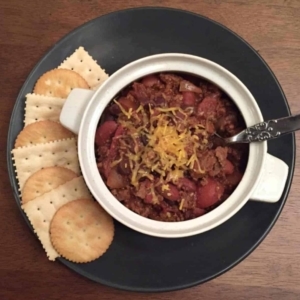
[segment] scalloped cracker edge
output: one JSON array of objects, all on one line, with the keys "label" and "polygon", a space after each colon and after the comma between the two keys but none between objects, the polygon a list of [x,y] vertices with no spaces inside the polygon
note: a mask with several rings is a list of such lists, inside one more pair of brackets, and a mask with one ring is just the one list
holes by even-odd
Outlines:
[{"label": "scalloped cracker edge", "polygon": [[82,198],[83,199],[78,199],[66,204],[57,211],[50,224],[50,238],[53,246],[60,255],[70,261],[77,263],[87,263],[99,258],[101,256],[109,249],[114,237],[114,223],[112,218],[97,202]]},{"label": "scalloped cracker edge", "polygon": [[86,185],[82,176],[80,176],[71,180],[47,193],[46,193],[23,205],[22,204],[22,208],[26,214],[32,225],[46,253],[49,260],[53,261],[60,256],[54,248],[51,242],[50,235],[50,224],[53,217],[58,209],[67,203],[80,198],[93,199]]},{"label": "scalloped cracker edge", "polygon": [[93,58],[89,54],[83,47],[79,47],[73,54],[66,59],[64,61],[58,68],[68,69],[76,72],[83,77],[91,88],[92,89],[96,89],[109,77],[105,70],[101,68]]},{"label": "scalloped cracker edge", "polygon": [[63,126],[58,122],[47,120],[43,120],[45,121],[41,121],[33,123],[24,128],[18,135],[15,141],[15,148],[24,147],[38,144],[43,143],[47,143],[53,141],[74,138],[75,134]]},{"label": "scalloped cracker edge", "polygon": [[80,169],[78,159],[76,139],[74,137],[70,139],[60,140],[52,142],[17,148],[12,150],[12,154],[16,169],[17,177],[19,184],[19,190],[22,190],[23,186],[26,181],[32,174],[41,169],[54,166],[59,166],[67,168],[80,175]]},{"label": "scalloped cracker edge", "polygon": [[54,97],[45,96],[32,93],[26,95],[25,112],[24,125],[25,127],[30,124],[39,121],[49,120],[52,121],[59,122],[59,119],[61,111],[66,99]]},{"label": "scalloped cracker edge", "polygon": [[47,167],[36,172],[29,177],[26,181],[23,187],[22,192],[22,205],[42,195],[75,178],[79,176],[69,169],[61,167]]}]

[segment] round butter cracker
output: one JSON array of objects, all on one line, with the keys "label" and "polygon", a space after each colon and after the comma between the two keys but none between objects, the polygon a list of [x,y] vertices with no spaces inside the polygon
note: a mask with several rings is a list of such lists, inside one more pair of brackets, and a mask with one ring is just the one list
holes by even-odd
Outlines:
[{"label": "round butter cracker", "polygon": [[53,246],[61,256],[73,262],[80,263],[86,263],[94,260],[98,258],[106,252],[112,242],[114,234],[114,225],[112,217],[106,213],[98,203],[92,200],[86,199],[77,199],[62,206],[55,214],[50,225],[50,235]]},{"label": "round butter cracker", "polygon": [[79,176],[74,172],[66,168],[57,166],[55,167],[50,167],[42,169],[36,172],[29,177],[26,181],[23,187],[22,192],[22,205],[48,192],[69,181]]},{"label": "round butter cracker", "polygon": [[15,142],[15,148],[32,145],[34,144],[45,143],[57,140],[65,139],[74,137],[75,135],[70,131],[61,125],[60,123],[48,120],[40,121],[32,123],[25,127],[19,134]]},{"label": "round butter cracker", "polygon": [[72,89],[77,88],[88,89],[90,88],[85,79],[83,78],[77,73],[71,70],[63,69],[54,69],[43,74],[37,81],[33,92],[36,94],[55,97],[63,98],[67,98]]}]

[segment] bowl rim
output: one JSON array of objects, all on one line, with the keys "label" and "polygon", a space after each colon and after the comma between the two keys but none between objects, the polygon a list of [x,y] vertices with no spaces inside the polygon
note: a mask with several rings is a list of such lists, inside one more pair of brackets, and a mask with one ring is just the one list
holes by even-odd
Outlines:
[{"label": "bowl rim", "polygon": [[[221,87],[230,97],[241,111],[247,126],[260,122],[264,119],[253,96],[243,83],[233,74],[221,66],[207,59],[192,55],[179,53],[165,53],[148,56],[137,60],[124,66],[107,79],[95,92],[86,108],[82,118],[78,136],[78,152],[79,160],[85,181],[93,195],[99,203],[110,215],[123,224],[135,230],[148,235],[170,238],[186,237],[207,231],[221,224],[238,212],[249,199],[253,191],[259,183],[263,164],[267,151],[267,142],[249,144],[249,154],[248,161],[244,176],[236,189],[220,206],[203,216],[190,220],[179,222],[164,222],[152,220],[141,216],[128,209],[115,198],[104,183],[96,166],[95,154],[93,145],[96,127],[104,109],[117,93],[130,83],[147,75],[160,72],[184,72],[183,67],[190,73],[204,78]],[[238,99],[236,95],[244,95]]]}]

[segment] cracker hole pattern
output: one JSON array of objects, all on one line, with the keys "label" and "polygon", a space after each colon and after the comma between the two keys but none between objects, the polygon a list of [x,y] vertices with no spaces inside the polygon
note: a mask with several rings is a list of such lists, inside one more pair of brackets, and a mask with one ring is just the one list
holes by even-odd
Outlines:
[{"label": "cracker hole pattern", "polygon": [[73,72],[74,68],[74,67],[72,67],[71,69]]}]

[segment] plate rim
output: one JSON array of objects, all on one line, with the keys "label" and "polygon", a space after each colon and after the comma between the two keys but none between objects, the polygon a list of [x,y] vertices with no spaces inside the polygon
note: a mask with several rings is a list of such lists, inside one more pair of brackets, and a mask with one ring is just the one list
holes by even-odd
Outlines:
[{"label": "plate rim", "polygon": [[[142,6],[138,7],[123,9],[107,13],[94,18],[76,27],[61,38],[49,49],[45,53],[38,61],[27,76],[16,98],[9,122],[9,128],[7,138],[7,144],[6,148],[7,154],[7,165],[9,178],[15,200],[19,209],[31,231],[35,235],[33,228],[28,218],[22,209],[18,193],[18,186],[14,184],[15,176],[13,161],[10,149],[12,130],[14,119],[13,117],[16,113],[20,99],[26,88],[29,80],[48,56],[66,40],[71,36],[77,33],[77,31],[89,26],[98,19],[132,11],[158,10],[168,12],[177,12],[201,18],[215,24],[229,32],[249,47],[256,55],[267,69],[274,80],[281,94],[288,112],[291,115],[290,107],[284,92],[275,74],[260,54],[242,37],[224,25],[210,18],[191,11],[180,9],[161,6]],[[131,292],[148,293],[157,293],[181,290],[196,286],[212,280],[227,272],[236,266],[251,254],[262,242],[270,232],[277,221],[287,201],[294,177],[296,155],[296,148],[295,133],[292,133],[292,151],[293,155],[291,165],[284,192],[282,195],[283,200],[274,217],[267,229],[250,249],[231,264],[219,272],[210,277],[187,284],[179,285],[175,287],[159,288],[138,288],[114,283],[94,277],[81,270],[77,271],[77,265],[71,263],[62,258],[57,258],[61,263],[69,269],[95,282],[117,289]]]}]

